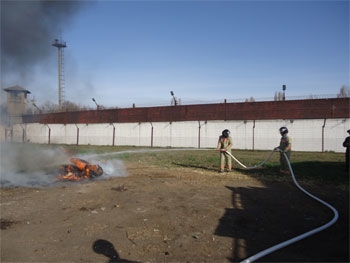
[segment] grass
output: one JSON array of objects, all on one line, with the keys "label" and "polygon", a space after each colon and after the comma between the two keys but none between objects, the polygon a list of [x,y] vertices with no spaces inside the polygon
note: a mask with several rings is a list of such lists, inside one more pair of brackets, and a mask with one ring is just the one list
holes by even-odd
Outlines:
[{"label": "grass", "polygon": [[[189,169],[202,169],[208,171],[217,172],[219,165],[219,153],[213,149],[202,149],[158,148],[126,146],[102,146],[82,145],[78,146],[74,145],[54,145],[28,144],[31,150],[38,149],[45,149],[62,147],[72,155],[83,154],[107,154],[104,159],[119,159],[128,162],[135,162],[142,163],[146,165],[159,166],[170,169],[177,167],[185,167]],[[293,171],[298,181],[303,181],[309,183],[341,185],[348,188],[349,182],[349,175],[345,171],[345,153],[325,152],[296,152],[292,151],[291,162]],[[279,152],[274,152],[271,157],[265,164],[263,168],[258,169],[246,170],[241,167],[233,160],[233,166],[234,172],[244,174],[260,180],[291,180],[290,175],[284,175],[279,173]],[[259,164],[269,156],[271,151],[232,150],[232,153],[239,161],[248,167]],[[20,144],[15,144],[14,146],[21,147],[26,145]]]},{"label": "grass", "polygon": [[[202,169],[217,172],[219,164],[219,156],[218,152],[212,149],[199,149],[159,148],[132,147],[94,146],[73,146],[69,145],[64,147],[73,154],[95,153],[118,152],[125,152],[117,155],[112,154],[107,158],[117,158],[129,162],[139,162],[156,166],[161,166],[165,168],[184,167],[191,169]],[[349,183],[349,176],[345,171],[345,153],[323,152],[292,152],[291,161],[292,168],[297,179],[313,183],[328,183],[347,186]],[[260,179],[268,180],[270,179],[275,180],[277,176],[279,180],[283,180],[283,178],[290,179],[290,175],[281,175],[279,172],[279,153],[275,152],[265,164],[263,169],[245,170],[233,161],[233,168],[236,172],[244,174]],[[237,159],[248,167],[256,165],[260,163],[268,157],[271,151],[232,150],[232,153]]]}]

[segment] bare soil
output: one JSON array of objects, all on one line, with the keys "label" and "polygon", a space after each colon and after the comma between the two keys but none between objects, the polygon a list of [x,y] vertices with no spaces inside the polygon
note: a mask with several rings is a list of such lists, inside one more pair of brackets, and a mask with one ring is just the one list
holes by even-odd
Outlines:
[{"label": "bare soil", "polygon": [[[131,164],[126,163],[128,176],[74,183],[70,182],[60,183],[51,187],[35,188],[13,187],[0,189],[1,197],[1,262],[118,262],[122,261],[137,262],[237,262],[255,254],[262,250],[324,224],[332,219],[334,213],[326,207],[312,199],[296,188],[292,181],[261,181],[236,172],[219,174],[214,171],[181,167],[173,169]],[[323,231],[264,257],[258,262],[349,262],[349,190],[331,185],[305,185],[306,189],[335,207],[339,213],[339,219],[334,225]]]}]

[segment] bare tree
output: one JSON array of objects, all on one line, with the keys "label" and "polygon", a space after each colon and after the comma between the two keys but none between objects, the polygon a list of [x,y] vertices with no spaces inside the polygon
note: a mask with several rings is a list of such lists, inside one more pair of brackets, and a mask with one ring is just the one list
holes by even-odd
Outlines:
[{"label": "bare tree", "polygon": [[274,101],[282,101],[283,99],[283,92],[279,91],[278,93],[276,90],[274,97]]},{"label": "bare tree", "polygon": [[66,102],[62,103],[62,109],[65,111],[76,111],[85,110],[89,110],[89,108],[85,106],[79,105],[70,101],[64,101]]},{"label": "bare tree", "polygon": [[337,95],[338,98],[346,98],[350,97],[350,91],[349,86],[343,85],[340,89],[339,93]]},{"label": "bare tree", "polygon": [[51,112],[68,111],[74,111],[87,110],[92,109],[86,106],[79,105],[75,103],[68,101],[64,101],[61,107],[62,109],[60,110],[58,105],[51,102],[47,102],[43,104],[40,108],[42,111],[43,112]]},{"label": "bare tree", "polygon": [[251,96],[251,97],[246,99],[245,102],[255,102],[255,100],[253,96]]},{"label": "bare tree", "polygon": [[38,107],[43,111],[41,112],[55,112],[59,110],[59,109],[58,105],[48,101]]}]

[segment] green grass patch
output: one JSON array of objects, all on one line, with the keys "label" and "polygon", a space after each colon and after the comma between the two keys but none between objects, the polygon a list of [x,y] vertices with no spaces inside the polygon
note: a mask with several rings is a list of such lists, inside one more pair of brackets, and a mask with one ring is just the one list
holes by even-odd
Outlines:
[{"label": "green grass patch", "polygon": [[[63,147],[69,152],[73,154],[85,154],[96,153],[94,154],[111,153],[105,157],[111,159],[116,158],[128,162],[136,162],[143,163],[147,165],[158,166],[165,168],[184,167],[191,169],[202,169],[217,172],[219,167],[219,153],[213,149],[192,149],[170,148],[155,148],[145,147],[121,146],[63,145],[37,145],[34,147]],[[345,154],[332,152],[292,152],[291,159],[292,168],[297,179],[300,180],[317,183],[328,183],[345,185],[349,185],[349,176],[345,171]],[[233,168],[236,172],[248,175],[258,179],[273,180],[277,180],[290,179],[290,175],[284,175],[279,173],[279,152],[274,152],[270,159],[266,162],[263,168],[251,170],[245,170],[233,160]],[[271,151],[232,150],[232,153],[237,159],[248,167],[258,165],[268,157]],[[114,151],[117,154],[113,155]]]}]

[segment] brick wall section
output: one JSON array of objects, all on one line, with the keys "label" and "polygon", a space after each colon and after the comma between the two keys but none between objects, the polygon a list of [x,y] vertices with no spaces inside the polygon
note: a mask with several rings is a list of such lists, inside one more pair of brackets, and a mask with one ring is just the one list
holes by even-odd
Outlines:
[{"label": "brick wall section", "polygon": [[232,103],[186,105],[155,107],[127,108],[119,109],[94,110],[71,112],[64,112],[36,115],[24,115],[22,120],[26,123],[58,124],[81,123],[109,123],[150,122],[195,121],[218,120],[263,120],[286,119],[309,119],[350,118],[350,98],[339,98],[337,99],[320,99],[302,100],[280,101],[256,102]]}]

